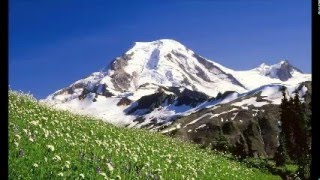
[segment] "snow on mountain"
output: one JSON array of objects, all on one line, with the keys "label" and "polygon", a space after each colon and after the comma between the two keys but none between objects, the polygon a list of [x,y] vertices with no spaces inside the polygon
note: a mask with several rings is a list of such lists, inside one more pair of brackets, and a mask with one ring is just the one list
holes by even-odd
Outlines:
[{"label": "snow on mountain", "polygon": [[311,74],[304,74],[298,69],[294,67],[285,60],[283,60],[278,63],[273,65],[269,65],[262,63],[259,67],[249,70],[241,71],[237,71],[224,67],[218,63],[214,62],[215,65],[220,68],[227,73],[232,75],[237,78],[237,79],[246,89],[251,90],[265,85],[272,84],[280,84],[286,86],[293,86],[306,81],[311,81]]},{"label": "snow on mountain", "polygon": [[269,66],[263,63],[259,67],[255,69],[260,72],[260,74],[273,78],[276,78],[281,80],[282,81],[286,81],[292,77],[292,74],[302,74],[301,70],[298,69],[292,66],[288,61],[284,60],[285,61],[281,61],[277,64]]},{"label": "snow on mountain", "polygon": [[[121,125],[129,125],[129,127],[142,127],[152,124],[152,126],[162,125],[170,122],[180,116],[187,116],[204,108],[210,108],[242,98],[256,92],[260,92],[262,96],[266,96],[267,101],[263,102],[257,103],[257,99],[252,98],[234,104],[244,106],[251,104],[259,104],[260,107],[268,103],[279,104],[282,95],[277,87],[286,86],[293,89],[302,82],[311,81],[311,74],[305,74],[285,61],[272,65],[263,64],[257,68],[245,71],[236,71],[225,67],[217,63],[202,57],[178,42],[170,39],[162,39],[157,41],[147,42],[136,42],[134,46],[107,66],[104,71],[91,73],[91,75],[83,79],[79,80],[67,87],[57,91],[47,97],[44,101],[58,108],[70,110],[84,114],[96,116],[114,124]],[[300,91],[306,92],[306,89]]]},{"label": "snow on mountain", "polygon": [[185,87],[192,90],[203,92],[214,97],[219,91],[225,91],[231,89],[242,92],[246,90],[235,78],[213,65],[213,63],[203,58],[176,41],[167,39],[163,39],[151,42],[138,42],[122,56],[117,58],[112,63],[106,77],[101,80],[101,83],[106,83],[111,90],[121,92],[128,91],[133,92],[138,90],[141,85],[151,84],[172,87]]}]

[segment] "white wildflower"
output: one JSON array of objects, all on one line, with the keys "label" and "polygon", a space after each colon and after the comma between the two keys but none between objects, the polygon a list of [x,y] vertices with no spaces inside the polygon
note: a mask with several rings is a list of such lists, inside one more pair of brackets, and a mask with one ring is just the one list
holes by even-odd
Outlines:
[{"label": "white wildflower", "polygon": [[66,135],[69,139],[70,138],[72,137],[68,134],[70,133],[66,133]]},{"label": "white wildflower", "polygon": [[178,163],[177,166],[178,168],[182,168],[182,165]]},{"label": "white wildflower", "polygon": [[36,168],[39,166],[37,165],[39,164],[35,163],[32,165]]},{"label": "white wildflower", "polygon": [[57,174],[59,175],[57,176],[59,176],[63,177],[63,173],[61,172]]},{"label": "white wildflower", "polygon": [[84,174],[79,174],[79,175],[83,180],[85,176],[84,175]]},{"label": "white wildflower", "polygon": [[18,142],[14,142],[15,146],[18,147],[19,145],[19,143]]},{"label": "white wildflower", "polygon": [[35,126],[37,126],[39,123],[39,121],[32,121],[29,123]]},{"label": "white wildflower", "polygon": [[45,135],[46,139],[49,135],[49,131],[48,130],[44,130]]},{"label": "white wildflower", "polygon": [[34,139],[30,137],[29,140],[29,141],[34,142]]},{"label": "white wildflower", "polygon": [[50,151],[54,151],[55,149],[53,145],[47,145],[47,147]]},{"label": "white wildflower", "polygon": [[137,162],[138,158],[139,157],[135,156],[133,158],[134,162]]},{"label": "white wildflower", "polygon": [[15,134],[15,138],[16,136],[19,141],[21,138],[21,136],[17,134]]},{"label": "white wildflower", "polygon": [[107,163],[107,166],[109,171],[113,171],[114,170],[113,166],[109,163]]},{"label": "white wildflower", "polygon": [[70,161],[66,161],[65,166],[66,168],[70,168]]},{"label": "white wildflower", "polygon": [[149,167],[151,165],[149,163],[145,163],[145,167]]},{"label": "white wildflower", "polygon": [[61,159],[61,157],[57,155],[56,154],[53,158],[53,160],[55,160],[60,161]]},{"label": "white wildflower", "polygon": [[106,179],[107,177],[106,173],[101,173],[103,172],[99,173],[101,175]]},{"label": "white wildflower", "polygon": [[96,143],[100,146],[102,142],[99,140],[95,140]]}]

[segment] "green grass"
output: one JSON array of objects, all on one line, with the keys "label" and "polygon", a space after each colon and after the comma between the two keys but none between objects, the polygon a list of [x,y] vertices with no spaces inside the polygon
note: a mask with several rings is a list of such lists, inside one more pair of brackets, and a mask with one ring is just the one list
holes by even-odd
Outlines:
[{"label": "green grass", "polygon": [[60,111],[38,103],[30,96],[10,91],[9,98],[9,179],[83,179],[132,179],[253,179],[281,179],[281,178],[255,168],[249,168],[244,164],[229,159],[220,154],[201,149],[194,145],[179,141],[160,134],[136,129],[120,128],[86,116],[75,115],[65,111]]},{"label": "green grass", "polygon": [[272,160],[268,159],[252,158],[247,158],[241,161],[246,164],[249,167],[259,167],[259,170],[266,172],[273,172],[273,174],[277,174],[287,176],[295,177],[298,169],[298,165],[292,163],[288,163],[282,166],[276,166],[276,163]]}]

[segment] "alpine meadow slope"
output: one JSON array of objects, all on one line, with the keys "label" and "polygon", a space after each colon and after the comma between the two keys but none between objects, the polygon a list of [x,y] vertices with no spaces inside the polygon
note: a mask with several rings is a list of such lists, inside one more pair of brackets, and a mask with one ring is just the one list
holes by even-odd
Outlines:
[{"label": "alpine meadow slope", "polygon": [[280,177],[252,167],[247,164],[231,160],[227,156],[220,153],[200,149],[197,146],[166,137],[160,134],[137,129],[120,128],[89,117],[72,114],[66,111],[56,110],[38,102],[30,96],[16,92],[9,91],[9,179],[62,179],[152,179],[234,179],[281,179]]}]

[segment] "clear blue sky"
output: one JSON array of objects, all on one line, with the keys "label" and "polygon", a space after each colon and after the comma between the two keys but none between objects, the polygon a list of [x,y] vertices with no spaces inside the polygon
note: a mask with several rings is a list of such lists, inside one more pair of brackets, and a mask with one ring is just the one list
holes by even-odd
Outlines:
[{"label": "clear blue sky", "polygon": [[290,63],[307,73],[311,73],[311,1],[305,0],[163,0],[138,0],[134,1],[114,0],[89,0],[57,0],[51,1],[29,0],[9,0],[9,83],[12,89],[30,92],[37,98],[43,98],[57,90],[67,86],[75,81],[103,68],[112,60],[126,51],[137,41],[151,41],[164,38],[175,39],[201,55],[232,69],[241,70],[254,68],[264,62],[268,64],[275,64],[281,59],[288,59]]}]

